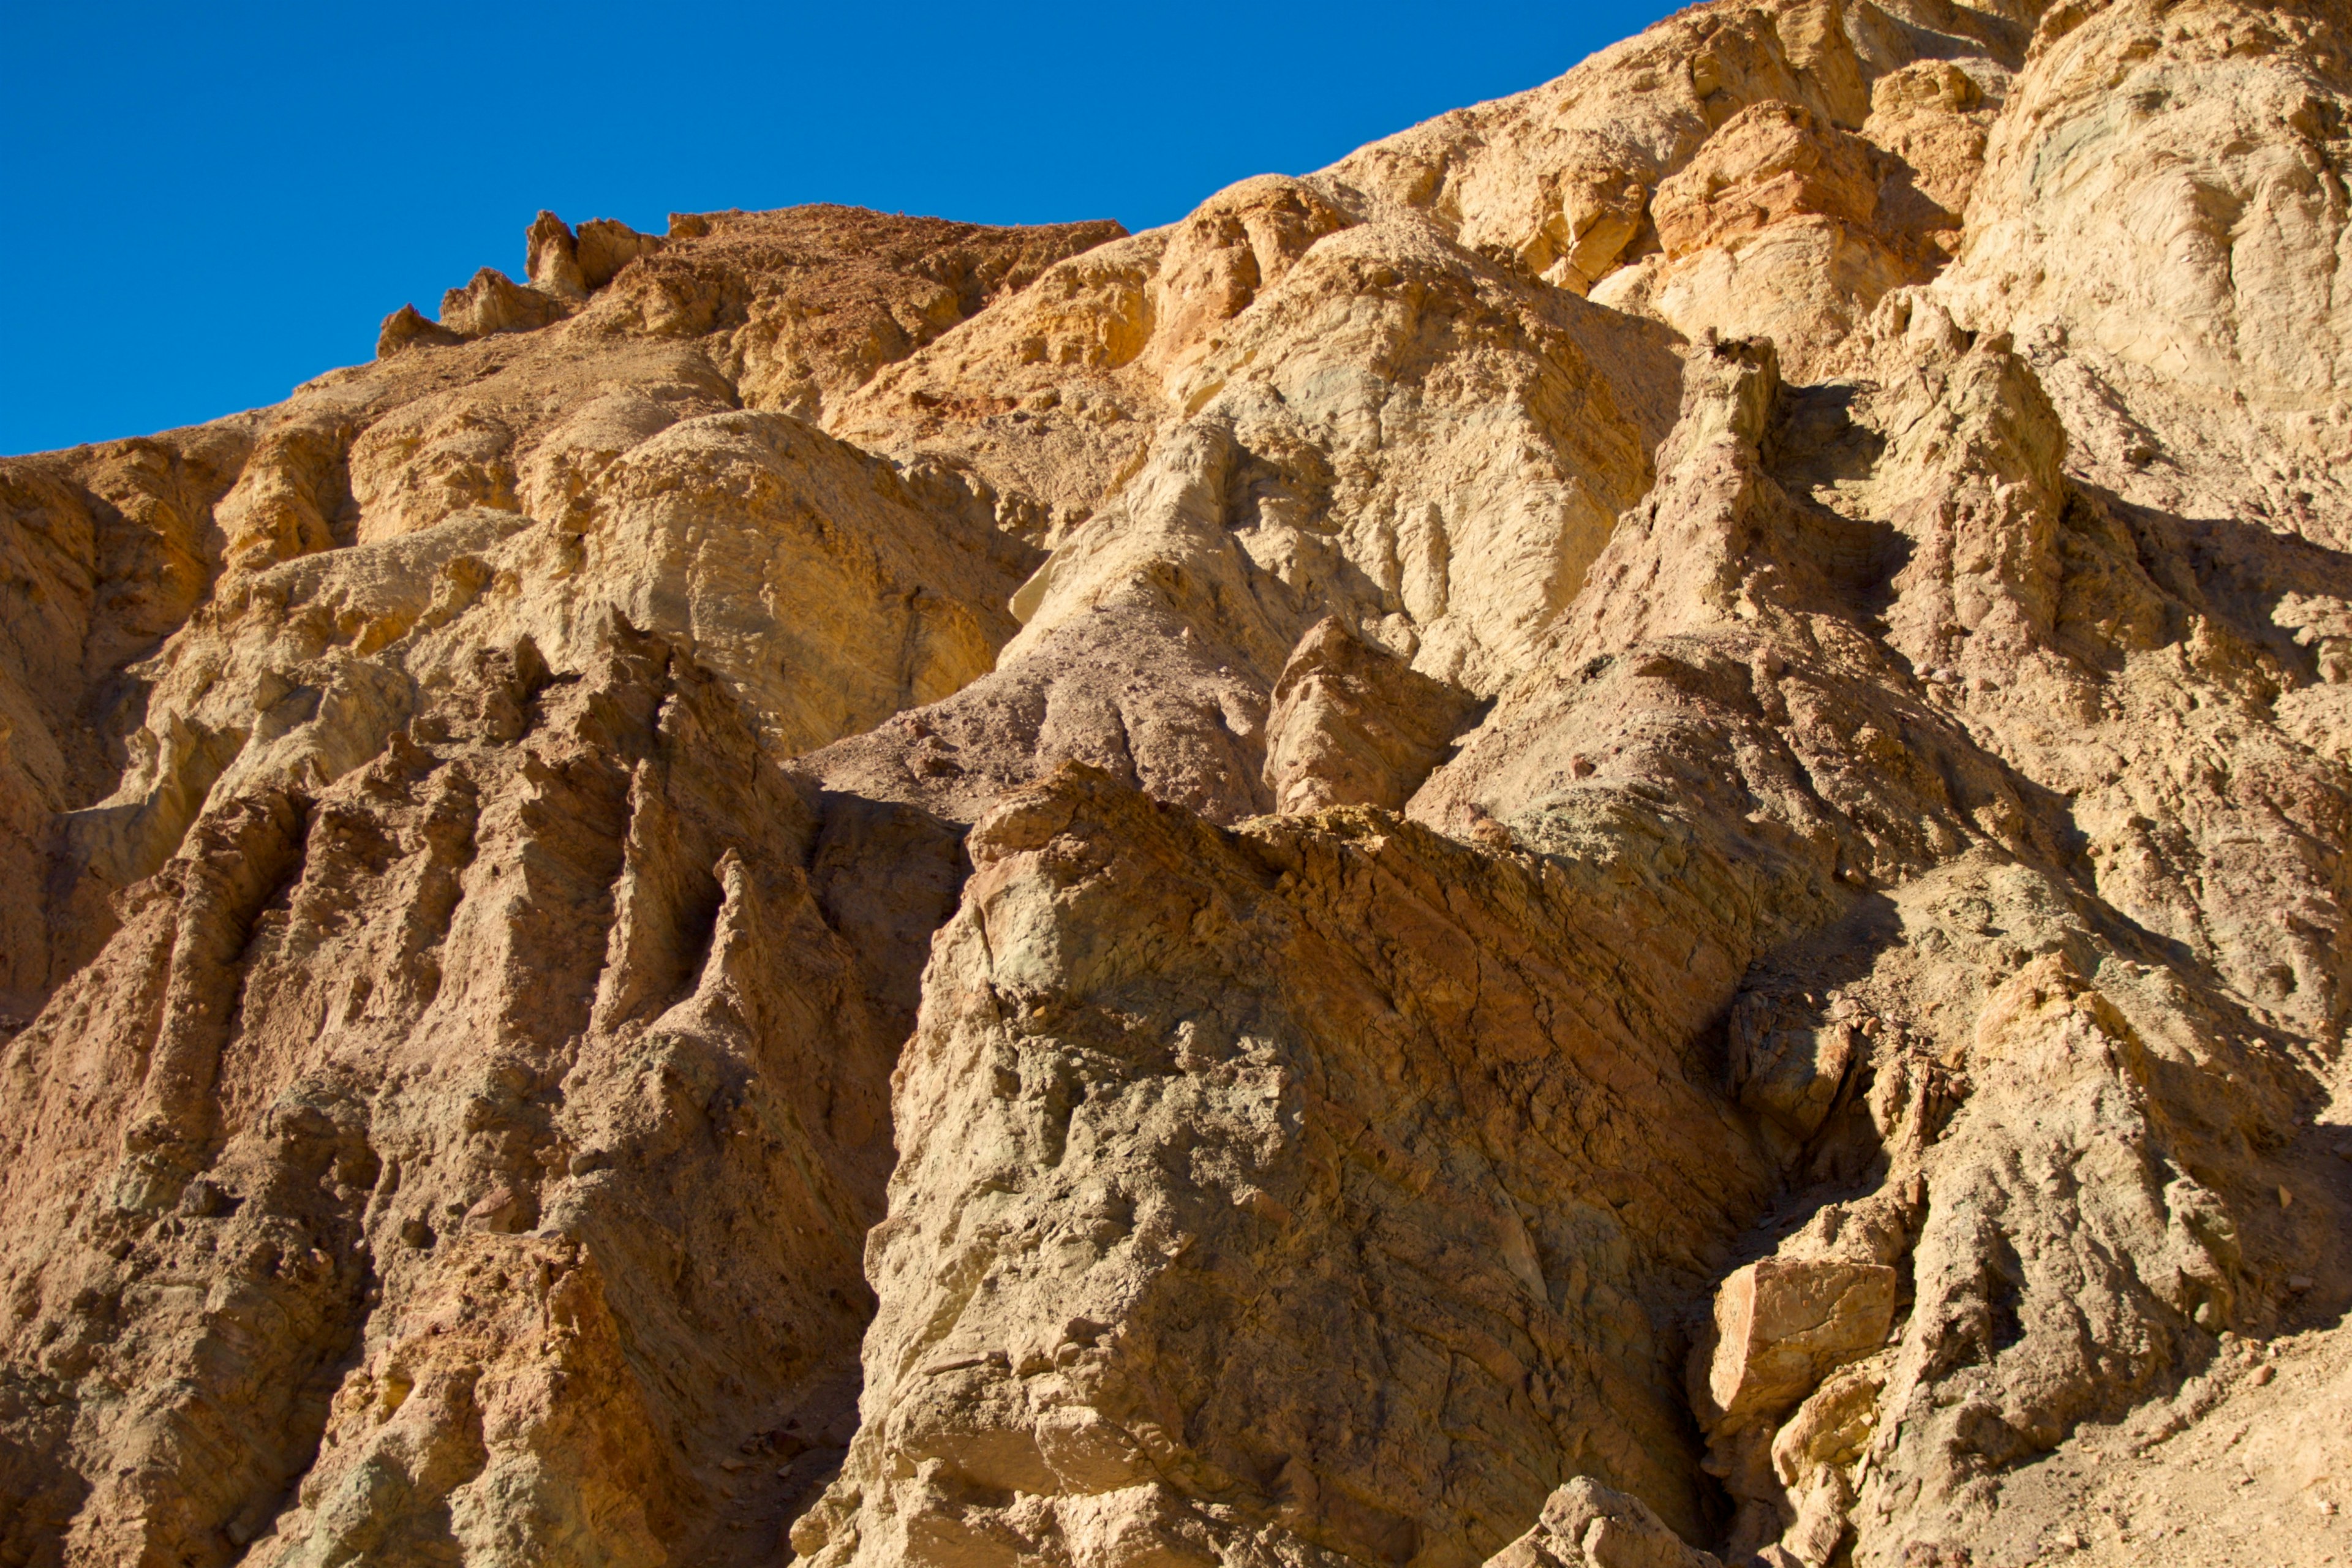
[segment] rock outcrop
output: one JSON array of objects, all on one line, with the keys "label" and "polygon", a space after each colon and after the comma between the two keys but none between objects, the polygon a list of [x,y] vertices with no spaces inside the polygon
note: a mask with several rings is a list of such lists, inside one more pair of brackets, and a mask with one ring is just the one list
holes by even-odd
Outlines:
[{"label": "rock outcrop", "polygon": [[2352,397],[2342,352],[2352,15],[2339,0],[1715,0],[1516,97],[1444,115],[1310,174],[1244,180],[1165,229],[988,227],[829,207],[530,226],[523,263],[386,318],[377,359],[215,424],[0,465],[0,1563],[155,1565],[824,1563],[959,1568],[1645,1568],[2326,1560],[2345,1526],[2352,1010]]}]

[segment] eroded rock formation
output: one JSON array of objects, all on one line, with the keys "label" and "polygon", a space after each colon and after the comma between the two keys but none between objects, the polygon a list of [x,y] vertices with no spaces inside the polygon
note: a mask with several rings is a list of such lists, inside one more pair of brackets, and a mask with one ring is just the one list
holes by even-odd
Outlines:
[{"label": "eroded rock formation", "polygon": [[924,1564],[945,1568],[1647,1568],[2325,1560],[2346,1527],[2352,869],[2352,390],[2337,272],[2351,235],[2352,11],[2208,0],[1722,0],[1688,10],[1529,93],[1445,115],[1307,176],[1245,180],[1166,229],[996,228],[827,207],[530,226],[524,263],[385,319],[378,358],[216,425],[0,463],[0,1563]]}]

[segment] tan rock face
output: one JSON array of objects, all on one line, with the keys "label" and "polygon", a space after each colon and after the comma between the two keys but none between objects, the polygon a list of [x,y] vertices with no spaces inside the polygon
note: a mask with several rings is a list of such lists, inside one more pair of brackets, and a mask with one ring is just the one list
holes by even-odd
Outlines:
[{"label": "tan rock face", "polygon": [[1717,1419],[1730,1422],[1753,1412],[1784,1408],[1818,1386],[1826,1372],[1878,1348],[1891,1323],[1897,1282],[1895,1271],[1886,1265],[1784,1259],[1775,1257],[1737,1270],[1717,1289],[1712,1326],[1714,1347],[1705,1361],[1703,1409],[1720,1413]]},{"label": "tan rock face", "polygon": [[1866,229],[1877,215],[1879,172],[1873,148],[1861,138],[1819,123],[1814,114],[1799,105],[1773,100],[1744,110],[1710,137],[1689,165],[1659,185],[1652,211],[1660,242],[1671,260],[1804,215],[1818,215]]},{"label": "tan rock face", "polygon": [[2352,1134],[2345,1126],[2352,794],[2352,412],[2338,369],[2348,14],[2341,4],[1784,1],[1698,5],[1526,94],[1442,116],[1311,174],[1244,180],[1165,229],[990,227],[831,207],[676,216],[665,235],[541,214],[520,262],[385,320],[378,358],[217,425],[0,463],[0,1560],[47,1564],[929,1564],[969,1568],[1607,1568],[2320,1561],[2342,1527]]},{"label": "tan rock face", "polygon": [[1442,759],[1475,710],[1465,695],[1412,671],[1402,660],[1365,644],[1334,616],[1319,623],[1302,638],[1273,687],[1265,781],[1277,812],[1297,814],[1333,805],[1373,805],[1398,810]]},{"label": "tan rock face", "polygon": [[[965,907],[935,944],[922,1017],[896,1086],[902,1144],[891,1218],[873,1240],[874,1277],[892,1306],[868,1339],[867,1422],[827,1503],[795,1529],[796,1548],[826,1563],[1070,1553],[1094,1507],[1149,1507],[1164,1550],[1211,1560],[1323,1552],[1370,1561],[1478,1562],[1506,1543],[1486,1520],[1531,1514],[1568,1474],[1599,1474],[1698,1529],[1665,1324],[1641,1306],[1705,1275],[1727,1226],[1767,1192],[1769,1164],[1686,1058],[1643,1057],[1635,1041],[1675,1038],[1705,1008],[1677,970],[1649,969],[1676,913],[1647,889],[1591,888],[1533,858],[1487,859],[1391,816],[1360,810],[1262,821],[1233,837],[1076,770],[1014,795],[974,829]],[[1674,1161],[1618,1163],[1665,1129]],[[1596,979],[1625,976],[1596,1009]]]},{"label": "tan rock face", "polygon": [[1693,1551],[1639,1500],[1581,1477],[1560,1489],[1549,1500],[1535,1526],[1489,1562],[1514,1568],[1713,1568],[1718,1561],[1710,1554]]}]

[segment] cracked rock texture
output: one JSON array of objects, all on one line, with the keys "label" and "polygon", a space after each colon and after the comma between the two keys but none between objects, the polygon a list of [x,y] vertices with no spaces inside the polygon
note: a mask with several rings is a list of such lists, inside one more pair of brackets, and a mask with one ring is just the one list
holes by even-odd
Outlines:
[{"label": "cracked rock texture", "polygon": [[1714,0],[1518,96],[1444,115],[1310,174],[1244,180],[1165,228],[986,226],[832,207],[674,216],[664,235],[540,214],[521,260],[383,320],[378,357],[216,424],[0,463],[0,1565],[750,1564],[951,1568],[1886,1568],[2352,1561],[2352,9],[2337,0]]}]

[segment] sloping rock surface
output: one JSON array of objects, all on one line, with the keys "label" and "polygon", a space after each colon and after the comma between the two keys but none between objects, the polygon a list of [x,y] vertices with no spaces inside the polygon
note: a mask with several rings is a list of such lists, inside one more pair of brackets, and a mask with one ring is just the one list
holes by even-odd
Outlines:
[{"label": "sloping rock surface", "polygon": [[1306,176],[1244,180],[1165,229],[990,227],[828,207],[530,226],[520,278],[488,268],[273,409],[0,467],[0,1564],[824,1564],[828,1568],[1666,1568],[2328,1561],[2347,1552],[2352,1205],[2352,360],[2340,273],[2352,247],[2352,11],[2337,0],[1714,0],[1517,97],[1454,111]]}]

